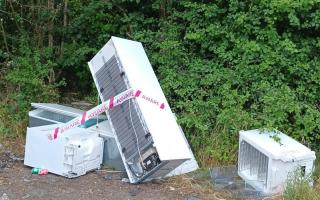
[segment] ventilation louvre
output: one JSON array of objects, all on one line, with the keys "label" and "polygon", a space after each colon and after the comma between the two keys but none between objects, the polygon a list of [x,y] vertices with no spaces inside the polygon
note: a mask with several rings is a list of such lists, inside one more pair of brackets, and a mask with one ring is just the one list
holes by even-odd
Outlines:
[{"label": "ventilation louvre", "polygon": [[252,178],[252,180],[255,180],[262,183],[262,184],[265,188],[267,185],[268,164],[269,160],[267,156],[259,151],[251,145],[245,141],[242,141],[240,145],[240,154],[239,167],[239,171],[249,173]]},{"label": "ventilation louvre", "polygon": [[[141,150],[150,144],[151,144],[151,140],[149,140],[144,136],[148,134],[143,127],[141,119],[138,114],[136,105],[134,107],[135,101],[132,99],[126,102],[125,102],[119,106],[115,107],[109,111],[110,120],[112,124],[116,134],[122,150],[124,149],[123,153],[126,160],[134,157],[137,153],[138,146],[136,137],[134,132],[134,128],[138,137],[139,143],[139,147]],[[103,100],[107,100],[112,97],[128,89],[125,79],[121,72],[121,65],[114,54],[107,62],[103,59],[105,63],[95,75],[97,80],[98,85],[98,89],[101,93]],[[131,111],[131,117],[129,116]],[[132,122],[130,121],[132,116]]]}]

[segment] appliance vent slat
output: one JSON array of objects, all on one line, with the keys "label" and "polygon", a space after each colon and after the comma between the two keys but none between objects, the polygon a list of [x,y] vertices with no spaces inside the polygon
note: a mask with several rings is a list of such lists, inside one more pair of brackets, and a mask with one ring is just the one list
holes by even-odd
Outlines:
[{"label": "appliance vent slat", "polygon": [[239,167],[240,171],[248,171],[253,180],[255,180],[259,182],[262,182],[265,188],[267,185],[268,163],[268,157],[264,154],[259,151],[251,145],[245,141],[242,141],[240,145],[240,150]]},{"label": "appliance vent slat", "polygon": [[[139,141],[139,148],[143,149],[142,148],[151,142],[145,138],[146,132],[139,117],[135,107],[134,106],[134,100],[130,100],[126,102],[125,102],[120,106],[115,107],[111,110],[109,110],[110,120],[111,121],[118,139],[125,158],[127,159],[136,154],[138,145],[134,131],[135,128]],[[106,100],[128,89],[125,83],[124,77],[121,76],[121,67],[114,54],[102,67],[99,71],[95,74],[103,100]],[[129,115],[131,109],[132,123]],[[130,101],[130,109],[129,106],[129,102]]]}]

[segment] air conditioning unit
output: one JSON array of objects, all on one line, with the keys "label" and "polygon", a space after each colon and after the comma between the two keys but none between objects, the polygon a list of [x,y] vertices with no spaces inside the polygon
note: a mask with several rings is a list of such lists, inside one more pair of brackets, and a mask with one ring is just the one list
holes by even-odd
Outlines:
[{"label": "air conditioning unit", "polygon": [[118,94],[132,88],[142,92],[141,97],[131,99],[107,111],[107,115],[124,165],[131,183],[138,183],[146,180],[165,176],[186,161],[193,157],[188,145],[178,125],[165,97],[141,43],[116,37],[112,37],[108,42],[92,59],[88,64],[101,99],[104,102],[112,98]]},{"label": "air conditioning unit", "polygon": [[49,170],[49,172],[71,178],[80,176],[85,174],[89,171],[100,168],[103,157],[103,139],[99,137],[97,132],[89,132],[83,128],[75,128],[69,131],[68,134],[64,134],[60,137],[53,141],[47,138],[57,126],[55,125],[46,125],[27,129],[24,164],[31,167],[36,167]]},{"label": "air conditioning unit", "polygon": [[266,194],[270,194],[282,191],[289,176],[295,176],[298,171],[301,176],[307,177],[311,175],[313,169],[315,157],[315,153],[305,146],[277,130],[269,131],[255,129],[257,130],[244,131],[240,131],[238,162],[238,175],[256,189]]}]

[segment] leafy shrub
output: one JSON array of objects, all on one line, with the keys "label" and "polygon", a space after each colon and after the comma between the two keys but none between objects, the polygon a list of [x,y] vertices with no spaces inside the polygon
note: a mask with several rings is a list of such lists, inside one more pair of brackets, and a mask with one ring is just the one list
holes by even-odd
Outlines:
[{"label": "leafy shrub", "polygon": [[[25,109],[21,115],[25,115],[29,101],[55,101],[58,96],[56,90],[59,85],[59,80],[48,82],[48,75],[58,69],[62,71],[61,76],[67,80],[67,93],[72,89],[85,94],[93,94],[92,80],[86,63],[104,44],[112,35],[142,41],[159,80],[173,110],[177,116],[202,166],[218,163],[235,162],[239,129],[275,128],[319,151],[320,129],[319,95],[320,91],[320,2],[316,0],[302,1],[287,0],[283,1],[245,1],[241,0],[219,1],[197,1],[183,0],[179,1],[145,0],[136,1],[132,0],[114,1],[72,1],[68,2],[68,22],[66,27],[62,25],[63,12],[57,12],[53,32],[55,40],[54,47],[49,50],[42,46],[29,48],[33,45],[24,45],[18,52],[16,47],[12,47],[14,56],[14,64],[6,78],[15,88],[8,105]],[[13,23],[9,23],[16,18],[7,17],[4,30],[8,30],[14,39],[17,31]],[[59,53],[61,38],[65,38],[63,55]],[[37,13],[48,12],[36,9],[28,20],[33,20]],[[37,18],[38,22],[46,27],[47,19]],[[25,31],[30,38],[33,32],[25,26]],[[7,43],[17,44],[15,39]],[[21,24],[28,22],[22,19]],[[12,15],[19,17],[20,13]]]},{"label": "leafy shrub", "polygon": [[320,125],[319,99],[318,95],[320,91],[319,44],[319,24],[317,20],[320,6],[319,2],[315,1],[302,2],[288,1],[281,3],[274,1],[268,2],[258,1],[252,2],[236,1],[225,2],[221,1],[208,3],[191,1],[181,1],[177,3],[172,3],[170,14],[162,22],[158,30],[150,31],[144,31],[145,26],[141,25],[134,34],[135,38],[144,42],[156,70],[162,86],[188,137],[197,155],[203,165],[215,162],[223,162],[234,161],[236,157],[238,134],[240,129],[267,128],[275,128],[314,148],[318,148]]},{"label": "leafy shrub", "polygon": [[7,87],[8,93],[5,98],[2,98],[0,104],[0,135],[3,135],[7,137],[12,137],[21,136],[25,129],[27,122],[28,111],[30,110],[30,102],[57,102],[59,97],[57,88],[65,83],[63,80],[59,81],[54,80],[54,69],[56,64],[50,60],[50,49],[34,50],[30,48],[26,41],[26,37],[22,39],[26,42],[21,43],[20,50],[21,54],[13,59],[11,66],[4,78],[7,82]]}]

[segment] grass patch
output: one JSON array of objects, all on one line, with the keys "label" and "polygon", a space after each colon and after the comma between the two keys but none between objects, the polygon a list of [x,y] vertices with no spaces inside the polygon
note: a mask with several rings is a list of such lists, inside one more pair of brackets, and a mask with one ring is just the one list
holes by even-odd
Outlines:
[{"label": "grass patch", "polygon": [[288,179],[283,195],[283,199],[286,200],[320,200],[319,187],[320,186],[316,183],[319,181],[315,181],[315,187],[311,187],[310,184],[310,180],[312,177],[309,178],[303,177],[297,173],[294,173],[294,175],[288,178]]}]

